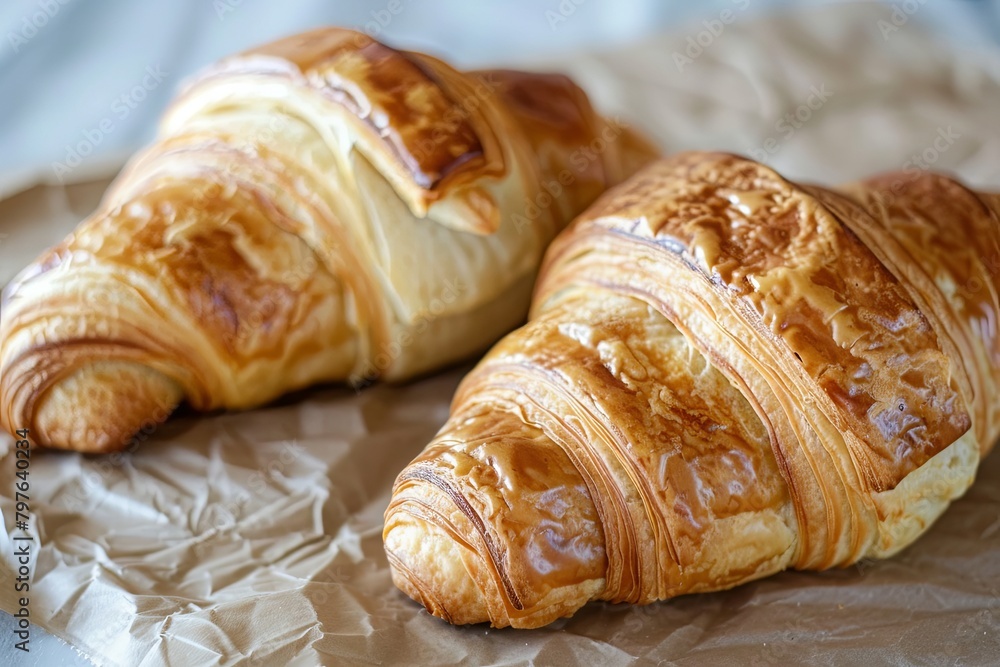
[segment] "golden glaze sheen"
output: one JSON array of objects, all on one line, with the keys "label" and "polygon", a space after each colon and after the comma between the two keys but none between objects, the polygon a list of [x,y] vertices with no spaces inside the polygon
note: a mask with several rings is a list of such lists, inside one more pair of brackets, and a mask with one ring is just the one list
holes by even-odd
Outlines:
[{"label": "golden glaze sheen", "polygon": [[6,429],[29,428],[37,444],[89,451],[122,449],[137,430],[164,420],[182,399],[198,410],[250,408],[316,382],[402,379],[440,367],[482,349],[523,320],[542,251],[557,232],[604,191],[655,157],[655,149],[631,131],[594,113],[585,94],[566,77],[503,71],[461,72],[427,55],[398,51],[351,30],[325,29],[294,36],[222,61],[191,81],[166,112],[157,142],[134,159],[108,191],[100,207],[65,240],[26,268],[5,290],[0,321],[0,421]]},{"label": "golden glaze sheen", "polygon": [[686,593],[723,589],[791,567],[816,570],[890,555],[914,541],[972,481],[979,460],[1000,434],[996,389],[1000,364],[997,330],[1000,246],[999,198],[977,193],[942,175],[910,172],[886,175],[836,190],[795,184],[757,162],[727,154],[689,153],[660,160],[605,195],[552,244],[543,263],[529,323],[500,341],[459,387],[449,420],[426,450],[398,476],[383,536],[397,586],[435,614],[456,623],[491,621],[494,626],[539,627],[594,600],[647,603]]}]

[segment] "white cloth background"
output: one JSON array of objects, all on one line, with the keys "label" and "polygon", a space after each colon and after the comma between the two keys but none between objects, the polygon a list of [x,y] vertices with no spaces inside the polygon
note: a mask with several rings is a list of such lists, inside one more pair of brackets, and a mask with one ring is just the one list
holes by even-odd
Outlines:
[{"label": "white cloth background", "polygon": [[[365,30],[398,45],[436,53],[468,66],[515,63],[584,48],[593,49],[622,43],[671,27],[697,26],[728,8],[743,17],[810,3],[783,0],[489,0],[155,0],[4,0],[0,5],[0,173],[64,161],[70,148],[92,137],[93,152],[84,158],[129,152],[151,139],[157,118],[184,77],[222,56],[280,36],[321,25],[337,24]],[[911,10],[915,21],[933,28],[960,48],[974,48],[985,41],[1000,42],[1000,1],[896,0],[902,10]],[[138,90],[149,69],[166,74],[149,90]],[[97,139],[101,121],[111,121],[113,129]]]}]

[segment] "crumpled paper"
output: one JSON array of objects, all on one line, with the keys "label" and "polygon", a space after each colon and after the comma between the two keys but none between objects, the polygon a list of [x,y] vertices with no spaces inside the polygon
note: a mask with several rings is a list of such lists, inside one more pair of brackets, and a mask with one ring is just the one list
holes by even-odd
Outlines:
[{"label": "crumpled paper", "polygon": [[[359,392],[337,387],[309,390],[257,411],[201,417],[185,413],[140,438],[135,450],[122,456],[88,457],[69,453],[35,452],[30,464],[32,553],[31,619],[103,665],[524,664],[678,665],[732,662],[751,665],[818,664],[994,664],[1000,655],[1000,454],[984,461],[976,483],[918,543],[892,559],[825,573],[789,572],[722,593],[689,596],[645,607],[596,604],[537,632],[450,626],[432,617],[392,587],[381,543],[381,523],[393,480],[442,424],[465,366],[406,386],[378,386]],[[887,169],[924,165],[956,172],[973,184],[1000,189],[1000,56],[958,52],[934,43],[911,20],[890,32],[879,21],[893,22],[892,7],[844,6],[725,26],[720,34],[705,38],[705,24],[614,52],[545,63],[575,76],[603,109],[651,132],[669,150],[713,148],[756,154],[793,178],[835,183]],[[5,282],[35,253],[57,240],[94,207],[107,178],[65,186],[37,185],[0,203],[0,283]],[[0,609],[16,612],[14,544],[14,441],[0,436],[0,508],[7,531],[0,536]]]}]

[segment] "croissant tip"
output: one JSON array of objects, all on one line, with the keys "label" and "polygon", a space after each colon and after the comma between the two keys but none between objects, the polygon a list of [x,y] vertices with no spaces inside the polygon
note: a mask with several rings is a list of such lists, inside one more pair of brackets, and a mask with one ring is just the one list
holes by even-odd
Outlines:
[{"label": "croissant tip", "polygon": [[393,583],[410,598],[424,606],[429,613],[454,625],[475,624],[492,621],[484,596],[466,567],[458,544],[436,526],[405,514],[397,514],[386,528],[384,536],[385,547],[390,566]]},{"label": "croissant tip", "polygon": [[125,449],[139,431],[147,432],[165,420],[181,400],[181,388],[172,380],[159,372],[142,365],[126,362],[99,362],[82,367],[60,381],[41,397],[33,416],[38,444],[51,448],[68,449],[90,454],[109,453]]}]

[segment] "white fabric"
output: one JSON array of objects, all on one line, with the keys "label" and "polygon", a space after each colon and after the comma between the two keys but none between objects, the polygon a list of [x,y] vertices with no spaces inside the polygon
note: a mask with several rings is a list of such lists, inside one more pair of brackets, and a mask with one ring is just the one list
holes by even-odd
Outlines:
[{"label": "white fabric", "polygon": [[[819,4],[815,1],[793,3],[788,0],[713,0],[694,2],[664,2],[660,0],[286,0],[177,0],[150,2],[127,0],[5,0],[0,5],[0,173],[65,161],[71,148],[92,138],[92,155],[129,152],[152,138],[156,119],[183,78],[219,57],[280,36],[321,25],[336,24],[358,28],[399,45],[439,54],[461,64],[475,66],[533,61],[542,56],[625,43],[668,28],[694,34],[727,9],[742,17],[756,15],[792,5]],[[1000,3],[941,0],[897,0],[900,11],[912,11],[913,22],[932,27],[961,48],[974,48],[986,40],[1000,43]],[[150,91],[141,88],[149,69],[166,74]],[[98,134],[102,124],[111,131]]]}]

